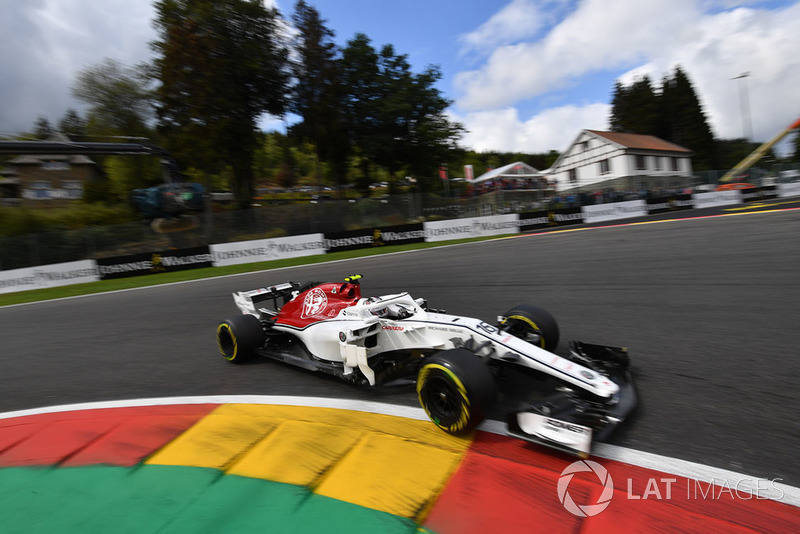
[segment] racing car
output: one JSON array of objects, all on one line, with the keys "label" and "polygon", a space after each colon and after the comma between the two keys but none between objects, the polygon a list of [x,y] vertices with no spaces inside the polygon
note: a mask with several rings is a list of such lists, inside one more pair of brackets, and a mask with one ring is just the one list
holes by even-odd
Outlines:
[{"label": "racing car", "polygon": [[420,404],[434,424],[446,432],[457,435],[469,433],[488,416],[500,412],[508,435],[588,458],[593,440],[605,440],[633,409],[637,401],[626,348],[573,341],[562,355],[556,353],[560,331],[552,314],[534,305],[518,305],[499,316],[496,324],[429,308],[425,299],[413,298],[406,292],[375,297],[361,297],[361,275],[354,275],[341,282],[291,282],[233,293],[234,302],[242,313],[218,324],[217,339],[220,352],[230,363],[240,363],[260,355],[305,369],[325,373],[366,388],[406,385],[415,387]]}]

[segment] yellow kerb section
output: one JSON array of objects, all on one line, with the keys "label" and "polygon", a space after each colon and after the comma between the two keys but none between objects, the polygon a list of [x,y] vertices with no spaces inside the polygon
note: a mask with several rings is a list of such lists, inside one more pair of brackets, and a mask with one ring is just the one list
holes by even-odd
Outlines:
[{"label": "yellow kerb section", "polygon": [[318,494],[419,521],[458,466],[472,441],[468,438],[454,437],[437,428],[433,423],[385,415],[339,409],[247,404],[227,404],[219,407],[148,460],[147,464],[180,465],[215,468],[230,474],[304,486]]}]

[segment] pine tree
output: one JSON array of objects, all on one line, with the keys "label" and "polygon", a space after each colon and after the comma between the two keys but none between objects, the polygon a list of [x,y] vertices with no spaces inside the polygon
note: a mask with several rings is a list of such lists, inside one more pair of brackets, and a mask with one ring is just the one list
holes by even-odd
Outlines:
[{"label": "pine tree", "polygon": [[680,67],[676,67],[672,75],[664,77],[659,91],[654,90],[647,76],[638,79],[626,87],[617,81],[614,89],[610,122],[612,131],[623,131],[640,134],[653,135],[694,151],[693,164],[694,169],[712,169],[718,163],[715,159],[715,141],[699,100],[688,77]]},{"label": "pine tree", "polygon": [[290,110],[303,118],[302,122],[292,127],[292,133],[316,145],[318,160],[330,162],[337,184],[343,184],[349,149],[345,132],[344,115],[342,108],[343,87],[338,59],[338,51],[333,41],[334,33],[325,26],[325,22],[315,8],[300,0],[296,5],[293,20],[298,33],[294,48],[298,58],[291,66],[294,82]]},{"label": "pine tree", "polygon": [[215,174],[227,165],[233,170],[234,192],[238,206],[250,207],[253,191],[253,155],[258,143],[256,120],[265,113],[282,116],[287,106],[288,80],[287,53],[278,30],[279,15],[276,9],[266,9],[262,0],[158,0],[155,5],[157,14],[154,22],[160,38],[152,45],[158,56],[155,62],[155,75],[161,83],[157,91],[159,124],[169,141],[169,146],[178,157],[191,162],[206,173]]},{"label": "pine tree", "polygon": [[672,77],[665,80],[662,89],[662,108],[661,115],[666,128],[664,133],[667,140],[690,149],[695,153],[692,159],[694,168],[699,170],[710,169],[714,168],[715,161],[714,154],[714,138],[698,98],[687,76],[680,67],[676,67]]},{"label": "pine tree", "polygon": [[653,89],[649,76],[644,76],[637,79],[628,87],[622,86],[620,82],[616,82],[614,95],[612,103],[611,126],[612,131],[627,132],[648,135],[657,135],[659,118],[659,109],[658,97]]},{"label": "pine tree", "polygon": [[59,123],[59,130],[73,140],[80,140],[86,136],[86,121],[73,109],[68,109],[64,116],[62,118]]},{"label": "pine tree", "polygon": [[34,125],[34,136],[38,139],[42,140],[46,139],[52,135],[53,129],[50,123],[46,117],[41,116],[37,118],[37,119]]}]

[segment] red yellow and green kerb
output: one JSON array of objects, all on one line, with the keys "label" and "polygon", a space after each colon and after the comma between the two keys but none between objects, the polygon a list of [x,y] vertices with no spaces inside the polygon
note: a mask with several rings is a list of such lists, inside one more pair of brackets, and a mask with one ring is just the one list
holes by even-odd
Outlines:
[{"label": "red yellow and green kerb", "polygon": [[[462,439],[446,434],[427,421],[342,409],[260,404],[179,404],[160,406],[92,409],[0,419],[0,514],[3,532],[120,532],[145,533],[327,532],[436,533],[563,531],[606,532],[625,530],[647,531],[662,519],[668,524],[691,525],[690,530],[766,531],[800,525],[799,509],[773,501],[745,502],[679,503],[624,499],[625,488],[619,488],[608,510],[593,518],[578,518],[563,509],[555,488],[560,474],[575,458],[552,453],[510,438],[482,431]],[[634,479],[634,491],[641,495],[652,471],[612,461],[602,460],[613,477]],[[592,500],[604,489],[595,481],[575,479],[569,489],[574,499]]]}]

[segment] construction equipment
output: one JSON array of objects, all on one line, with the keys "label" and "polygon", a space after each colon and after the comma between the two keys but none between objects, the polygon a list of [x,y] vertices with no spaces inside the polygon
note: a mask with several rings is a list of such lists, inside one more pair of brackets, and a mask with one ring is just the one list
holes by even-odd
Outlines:
[{"label": "construction equipment", "polygon": [[719,181],[723,183],[731,181],[740,175],[760,160],[767,151],[787,135],[794,130],[800,128],[800,119],[798,119],[770,140],[761,145],[724,175]]}]

